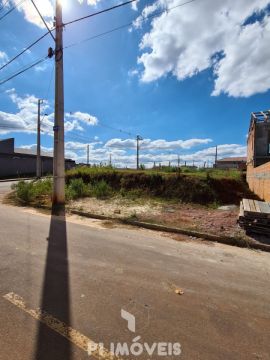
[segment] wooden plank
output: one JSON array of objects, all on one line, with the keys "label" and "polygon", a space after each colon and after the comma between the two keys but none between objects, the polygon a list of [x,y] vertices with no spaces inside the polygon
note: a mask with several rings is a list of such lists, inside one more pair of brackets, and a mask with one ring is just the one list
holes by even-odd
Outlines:
[{"label": "wooden plank", "polygon": [[269,203],[262,202],[258,202],[259,204],[259,208],[260,206],[261,213],[268,214],[270,214],[270,208],[268,204]]},{"label": "wooden plank", "polygon": [[250,211],[250,208],[248,199],[243,199],[243,203],[244,211]]},{"label": "wooden plank", "polygon": [[257,212],[260,213],[261,212],[260,207],[257,200],[254,200],[254,204]]},{"label": "wooden plank", "polygon": [[249,204],[251,212],[257,213],[255,212],[257,212],[256,209],[254,202],[254,200],[250,199],[249,200]]},{"label": "wooden plank", "polygon": [[244,210],[242,201],[241,200],[240,205],[239,217],[244,217]]}]

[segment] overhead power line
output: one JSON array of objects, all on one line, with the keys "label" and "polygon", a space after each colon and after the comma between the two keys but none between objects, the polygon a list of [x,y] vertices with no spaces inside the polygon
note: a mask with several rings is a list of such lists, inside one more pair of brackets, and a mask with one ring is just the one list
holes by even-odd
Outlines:
[{"label": "overhead power line", "polygon": [[7,4],[8,4],[9,0],[5,0],[7,1],[3,1],[1,6],[0,9],[0,13],[4,8]]},{"label": "overhead power line", "polygon": [[[20,5],[26,0],[22,0],[17,3],[11,8],[1,17],[0,16],[0,21],[3,19],[12,12]],[[4,7],[0,8],[3,9],[3,8]]]},{"label": "overhead power line", "polygon": [[6,63],[0,67],[0,70],[4,69],[4,68],[10,64],[18,58],[23,54],[29,50],[36,44],[44,38],[50,33],[48,32],[47,32],[44,34],[35,41],[28,46],[24,49],[18,54],[11,59]]},{"label": "overhead power line", "polygon": [[45,20],[40,12],[38,8],[33,0],[31,0],[32,3],[39,15],[43,23],[47,29],[51,36],[54,41],[55,41],[55,38],[48,26]]},{"label": "overhead power line", "polygon": [[45,61],[48,57],[48,56],[45,57],[40,59],[36,61],[30,65],[27,66],[17,72],[5,79],[1,80],[0,81],[0,85],[2,85],[14,78],[28,70],[36,66]]},{"label": "overhead power line", "polygon": [[120,132],[133,137],[134,137],[138,136],[130,132],[117,128],[115,128],[109,125],[99,122],[98,121],[97,126],[99,126],[104,127],[112,130]]},{"label": "overhead power line", "polygon": [[[131,26],[135,23],[133,19],[131,22],[112,28],[106,31],[92,36],[71,44],[64,47],[64,49],[67,49],[81,44],[95,39],[109,34],[114,32]],[[191,0],[184,2],[169,8],[156,12],[153,14],[146,16],[142,16],[141,18],[142,20],[146,20],[154,18],[159,16],[163,14],[163,13],[167,13],[178,8],[189,4],[190,3],[197,1],[198,0]]]},{"label": "overhead power line", "polygon": [[92,13],[83,17],[75,19],[66,23],[64,23],[64,26],[72,24],[89,18],[105,13],[116,9],[127,5],[139,0],[130,0],[125,2],[124,2],[114,6],[104,9],[94,13]]},{"label": "overhead power line", "polygon": [[[15,56],[6,63],[0,67],[0,70],[4,69],[4,68],[10,64],[22,55],[40,41],[44,38],[50,33],[54,40],[54,38],[52,34],[52,31],[56,28],[49,29],[46,23],[38,9],[35,5],[33,1],[31,0],[33,4],[37,10],[42,19],[45,23],[48,30],[48,31],[35,41],[28,46]],[[91,14],[81,18],[76,19],[65,24],[63,26],[71,24],[87,18],[96,16],[106,12],[111,11],[118,8],[129,4],[138,0],[131,0],[117,5]],[[23,0],[19,3],[21,3],[26,0]],[[0,84],[1,86],[1,81]]]}]

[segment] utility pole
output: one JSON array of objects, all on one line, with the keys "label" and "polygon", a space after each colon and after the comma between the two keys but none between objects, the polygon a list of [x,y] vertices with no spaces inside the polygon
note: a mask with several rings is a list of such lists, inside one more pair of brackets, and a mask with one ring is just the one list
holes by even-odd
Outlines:
[{"label": "utility pole", "polygon": [[139,135],[136,136],[137,148],[137,171],[139,168],[139,144],[140,146],[139,141],[143,140],[143,138]]},{"label": "utility pole", "polygon": [[54,150],[53,173],[53,177],[54,181],[53,186],[53,199],[52,197],[53,204],[65,204],[65,168],[64,145],[64,95],[63,72],[63,34],[62,9],[61,0],[56,0],[55,30],[56,34],[55,35],[55,107],[54,130]]},{"label": "utility pole", "polygon": [[89,143],[87,146],[87,165],[89,168]]},{"label": "utility pole", "polygon": [[112,167],[112,155],[110,152],[109,161],[109,166]]},{"label": "utility pole", "polygon": [[37,127],[37,149],[36,166],[36,176],[38,179],[41,178],[41,150],[40,133],[41,128],[40,115],[40,111],[41,105],[43,102],[43,100],[42,99],[38,99],[38,110]]},{"label": "utility pole", "polygon": [[215,166],[214,167],[218,166],[217,165],[218,149],[218,146],[216,146],[215,160]]},{"label": "utility pole", "polygon": [[178,168],[180,168],[180,156],[178,154],[178,160],[177,158],[178,164]]}]

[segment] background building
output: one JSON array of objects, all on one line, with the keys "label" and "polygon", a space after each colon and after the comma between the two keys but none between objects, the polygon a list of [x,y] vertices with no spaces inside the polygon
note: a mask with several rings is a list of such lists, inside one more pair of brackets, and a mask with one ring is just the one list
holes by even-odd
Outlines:
[{"label": "background building", "polygon": [[247,167],[246,163],[247,161],[247,157],[230,157],[226,158],[220,159],[216,161],[215,167],[221,169],[231,169],[246,170]]},{"label": "background building", "polygon": [[247,154],[247,179],[250,189],[262,199],[266,201],[270,201],[270,111],[262,111],[260,112],[252,113],[251,116],[247,147],[248,145]]},{"label": "background building", "polygon": [[[36,154],[28,150],[22,149],[15,149],[14,144],[14,138],[8,138],[10,139],[0,140],[0,178],[13,177],[19,177],[27,175],[27,176],[36,174]],[[41,157],[41,165],[42,175],[52,174],[53,170],[53,156],[43,155]],[[66,170],[75,167],[75,161],[66,158],[65,163]]]}]

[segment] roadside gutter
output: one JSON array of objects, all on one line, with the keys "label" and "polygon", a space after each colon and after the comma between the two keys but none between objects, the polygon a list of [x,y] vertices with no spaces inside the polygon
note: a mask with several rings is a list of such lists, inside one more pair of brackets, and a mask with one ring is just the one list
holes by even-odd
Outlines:
[{"label": "roadside gutter", "polygon": [[128,225],[144,228],[152,230],[170,233],[186,235],[192,237],[199,238],[202,240],[206,240],[240,247],[263,251],[270,252],[270,245],[260,243],[254,240],[255,241],[250,240],[248,241],[240,237],[222,236],[196,231],[175,227],[170,227],[168,226],[145,222],[129,219],[118,218],[95,214],[72,209],[69,210],[70,213],[84,217],[102,220],[112,221]]}]

